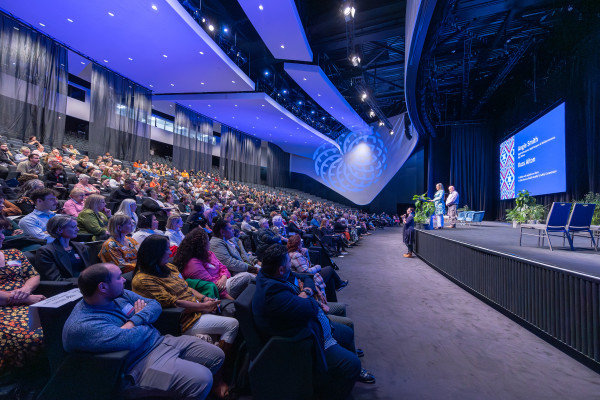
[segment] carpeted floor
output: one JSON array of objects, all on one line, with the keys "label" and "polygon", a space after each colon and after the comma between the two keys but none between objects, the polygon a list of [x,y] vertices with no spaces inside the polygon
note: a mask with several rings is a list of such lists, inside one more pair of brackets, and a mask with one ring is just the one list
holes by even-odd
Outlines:
[{"label": "carpeted floor", "polygon": [[376,385],[356,384],[353,394],[353,399],[540,399],[585,399],[600,398],[600,375],[574,360],[458,287],[418,259],[403,259],[402,254],[407,250],[402,243],[401,228],[387,228],[367,237],[346,257],[336,259],[342,278],[350,280],[350,285],[339,293],[339,300],[349,304],[348,313],[355,322],[357,346],[364,349],[363,366],[375,374],[377,381]]}]

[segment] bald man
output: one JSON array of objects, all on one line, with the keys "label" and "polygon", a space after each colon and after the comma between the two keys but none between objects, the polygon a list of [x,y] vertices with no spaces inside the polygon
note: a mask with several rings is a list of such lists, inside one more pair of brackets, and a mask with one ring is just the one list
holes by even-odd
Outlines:
[{"label": "bald man", "polygon": [[456,228],[457,214],[457,208],[459,201],[459,193],[455,190],[454,186],[448,186],[449,194],[446,200],[446,204],[448,212],[448,216],[450,221],[450,228]]},{"label": "bald man", "polygon": [[63,346],[67,352],[88,352],[97,353],[130,350],[125,366],[126,384],[122,389],[128,393],[146,397],[165,392],[170,393],[170,398],[193,399],[205,399],[211,389],[213,380],[212,375],[219,370],[224,360],[224,353],[217,347],[192,336],[174,337],[170,335],[162,336],[151,324],[156,321],[163,309],[157,301],[144,298],[123,288],[125,280],[121,275],[121,270],[114,264],[106,263],[93,265],[82,271],[78,279],[78,286],[84,298],[74,308],[63,329]]}]

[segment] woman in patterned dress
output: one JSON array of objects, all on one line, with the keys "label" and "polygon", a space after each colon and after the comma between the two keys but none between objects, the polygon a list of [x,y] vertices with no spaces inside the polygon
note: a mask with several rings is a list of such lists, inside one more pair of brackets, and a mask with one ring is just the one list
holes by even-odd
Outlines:
[{"label": "woman in patterned dress", "polygon": [[[22,367],[29,360],[41,352],[43,345],[43,334],[41,328],[31,331],[28,326],[28,306],[43,300],[44,296],[31,294],[39,284],[41,278],[21,251],[14,249],[0,250],[0,373],[11,367]],[[0,248],[5,236],[0,232]]]},{"label": "woman in patterned dress", "polygon": [[442,183],[438,183],[436,186],[436,192],[433,199],[430,201],[434,202],[435,208],[435,215],[436,225],[434,229],[442,229],[443,227],[444,216],[445,212],[445,208],[444,195],[445,195],[444,188]]}]

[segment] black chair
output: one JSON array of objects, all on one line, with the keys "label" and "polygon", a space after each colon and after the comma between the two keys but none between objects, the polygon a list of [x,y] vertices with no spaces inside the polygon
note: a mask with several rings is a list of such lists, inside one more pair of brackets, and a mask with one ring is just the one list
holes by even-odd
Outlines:
[{"label": "black chair", "polygon": [[93,236],[92,234],[82,233],[78,233],[77,237],[74,239],[73,240],[73,241],[80,242],[91,242],[93,238]]},{"label": "black chair", "polygon": [[62,344],[62,330],[67,319],[78,300],[76,300],[57,308],[38,308],[40,320],[44,333],[46,351],[51,367],[52,376],[40,394],[37,400],[69,400],[90,399],[97,400],[115,398],[123,372],[124,365],[129,351],[121,351],[101,354],[83,353],[67,353]]},{"label": "black chair", "polygon": [[[252,308],[252,300],[257,286],[251,284],[245,290],[235,301],[235,314],[238,319],[250,360],[248,371],[249,375],[252,394],[254,398],[263,400],[298,399],[313,399],[313,353],[312,348],[314,341],[311,333],[307,330],[291,338],[279,337],[275,336],[266,341],[263,340],[254,322]],[[293,369],[290,368],[289,360],[293,360]]]}]

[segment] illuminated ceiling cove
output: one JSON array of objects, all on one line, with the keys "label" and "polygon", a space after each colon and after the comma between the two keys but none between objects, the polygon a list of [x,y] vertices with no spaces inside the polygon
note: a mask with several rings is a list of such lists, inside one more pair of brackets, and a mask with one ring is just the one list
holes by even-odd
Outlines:
[{"label": "illuminated ceiling cove", "polygon": [[307,40],[294,0],[238,0],[241,7],[269,50],[275,58],[280,59],[311,62],[314,57]]},{"label": "illuminated ceiling cove", "polygon": [[249,93],[188,94],[157,95],[153,96],[153,103],[158,108],[165,108],[165,103],[177,102],[181,105],[226,125],[266,141],[274,142],[285,151],[306,157],[311,157],[316,149],[324,143],[339,149],[337,142],[317,131],[296,117],[263,92]]},{"label": "illuminated ceiling cove", "polygon": [[348,103],[319,66],[313,65],[290,63],[285,63],[284,68],[290,77],[327,112],[340,123],[345,126],[351,131],[369,131],[372,129],[368,125],[356,112]]},{"label": "illuminated ceiling cove", "polygon": [[0,0],[0,7],[44,33],[126,77],[158,93],[254,91],[255,84],[227,57],[211,38],[192,18],[176,0],[137,0],[133,1],[111,0],[94,1],[68,0]]}]

